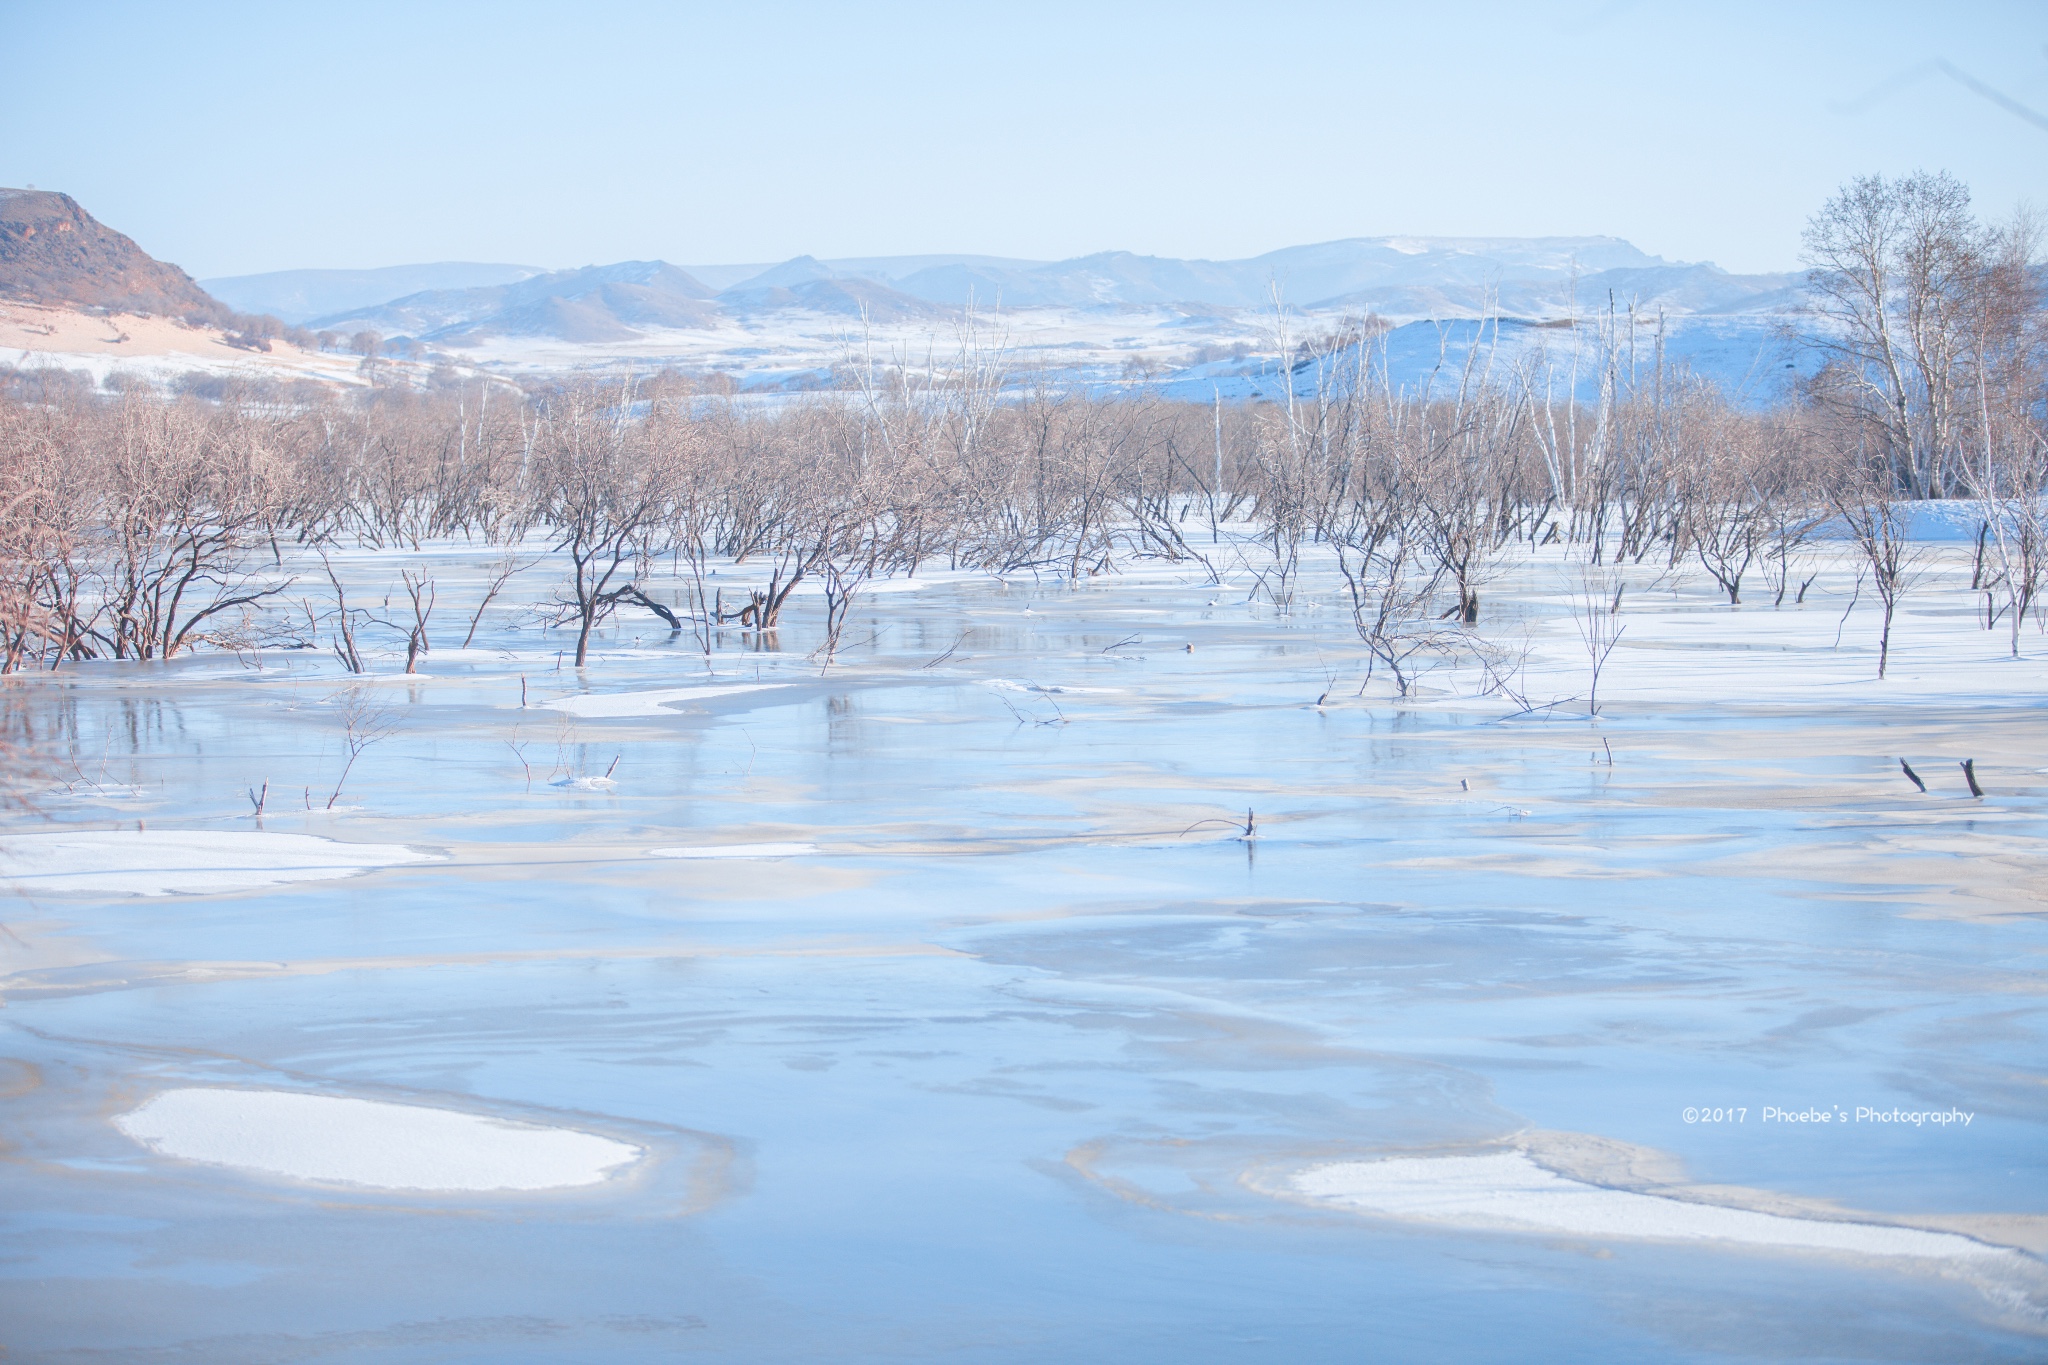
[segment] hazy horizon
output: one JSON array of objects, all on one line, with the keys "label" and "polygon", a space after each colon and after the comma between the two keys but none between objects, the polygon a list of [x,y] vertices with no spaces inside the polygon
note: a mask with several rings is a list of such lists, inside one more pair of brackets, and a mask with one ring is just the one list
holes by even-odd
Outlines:
[{"label": "hazy horizon", "polygon": [[[667,263],[683,270],[766,270],[798,260],[813,259],[826,266],[853,266],[890,261],[958,260],[1025,265],[1050,265],[1102,256],[1127,255],[1148,259],[1234,264],[1294,250],[1334,245],[1350,241],[1424,241],[1435,243],[1494,244],[1601,239],[1619,241],[1675,266],[1719,263],[1676,259],[1610,234],[1561,234],[1525,237],[1487,237],[1463,234],[1383,233],[1307,242],[1291,242],[1236,257],[1168,257],[1111,247],[1064,257],[1023,257],[952,251],[877,253],[859,256],[828,256],[809,251],[778,258],[685,261],[663,258]],[[235,280],[315,272],[365,274],[414,268],[467,266],[529,269],[549,273],[567,272],[617,263],[592,260],[563,263],[450,259],[437,261],[397,261],[371,266],[338,266],[314,264],[263,271],[195,277],[203,284],[208,280]]]}]

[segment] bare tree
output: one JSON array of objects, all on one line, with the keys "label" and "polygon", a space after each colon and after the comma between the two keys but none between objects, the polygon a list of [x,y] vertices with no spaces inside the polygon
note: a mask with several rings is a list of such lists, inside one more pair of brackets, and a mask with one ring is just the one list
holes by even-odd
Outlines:
[{"label": "bare tree", "polygon": [[1987,239],[1987,267],[1973,319],[1970,347],[1976,432],[1968,458],[1961,462],[1964,483],[1981,510],[1980,559],[1988,546],[1997,565],[1994,585],[2005,588],[2005,607],[1987,609],[1986,628],[1994,627],[2000,614],[2008,618],[2011,656],[2018,657],[2021,626],[2039,599],[2048,569],[2048,320],[2044,320],[2042,275],[2039,260],[2039,230],[2024,214]]},{"label": "bare tree", "polygon": [[657,449],[638,439],[639,431],[630,414],[631,384],[608,394],[589,387],[573,387],[559,394],[547,407],[542,440],[547,516],[555,535],[554,549],[568,553],[571,572],[565,609],[577,628],[575,665],[585,666],[592,632],[632,590],[638,568],[667,551],[668,504],[673,486],[672,468]]},{"label": "bare tree", "polygon": [[[336,602],[333,618],[335,626],[330,644],[335,655],[349,673],[359,675],[367,672],[367,666],[361,654],[356,633],[362,623],[370,618],[368,613],[348,606],[345,586],[336,571],[324,547],[319,554]],[[317,628],[317,619],[312,623]],[[307,609],[310,617],[310,604]]]},{"label": "bare tree", "polygon": [[1678,527],[1683,543],[1726,595],[1730,606],[1739,606],[1744,578],[1773,548],[1774,531],[1782,541],[1791,528],[1773,513],[1773,465],[1777,454],[1753,421],[1744,420],[1718,395],[1695,383],[1683,404],[1673,405],[1672,425],[1689,428],[1678,439],[1681,469],[1678,478]]},{"label": "bare tree", "polygon": [[429,652],[428,625],[436,600],[436,586],[431,576],[424,571],[401,570],[401,578],[411,609],[411,621],[405,628],[407,639],[405,673],[415,673],[417,661],[422,654]]},{"label": "bare tree", "polygon": [[1921,172],[1894,181],[1875,175],[1855,178],[1810,220],[1804,235],[1810,297],[1827,324],[1808,339],[1827,361],[1813,389],[1818,398],[1860,426],[1902,493],[1911,498],[1942,497],[1951,484],[1967,409],[1964,403],[1971,312],[1977,303],[1985,263],[1983,233],[1970,212],[1968,190],[1951,176]]},{"label": "bare tree", "polygon": [[285,590],[289,583],[265,582],[251,571],[251,560],[264,520],[269,451],[258,423],[230,418],[214,423],[190,403],[171,405],[131,395],[113,412],[103,487],[108,498],[99,515],[107,537],[106,591],[114,657],[169,658],[204,637],[204,629],[225,613],[251,607]]}]

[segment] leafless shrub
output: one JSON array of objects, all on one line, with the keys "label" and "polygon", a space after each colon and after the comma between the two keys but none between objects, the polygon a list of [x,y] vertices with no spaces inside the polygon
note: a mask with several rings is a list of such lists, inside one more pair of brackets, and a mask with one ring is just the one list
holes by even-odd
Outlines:
[{"label": "leafless shrub", "polygon": [[1828,491],[1838,523],[1858,553],[1881,608],[1878,679],[1886,677],[1896,609],[1926,567],[1927,551],[1910,539],[1907,507],[1900,498],[1893,469],[1887,464],[1868,461],[1846,451],[1837,463]]},{"label": "leafless shrub", "polygon": [[401,578],[411,610],[411,621],[405,625],[407,641],[405,673],[415,673],[418,658],[429,651],[428,626],[436,600],[435,581],[424,571],[401,570]]},{"label": "leafless shrub", "polygon": [[367,748],[390,737],[397,728],[396,716],[389,706],[369,695],[361,687],[352,687],[341,698],[340,709],[345,759],[335,786],[323,809],[333,809],[358,759]]},{"label": "leafless shrub", "polygon": [[1572,591],[1571,606],[1574,627],[1586,653],[1589,669],[1587,712],[1593,716],[1599,715],[1599,682],[1606,663],[1627,629],[1618,616],[1622,585],[1619,569],[1586,564],[1581,567]]},{"label": "leafless shrub", "polygon": [[485,590],[472,615],[461,648],[468,649],[473,641],[484,614],[516,574],[532,567],[539,562],[539,557],[523,557],[514,551],[507,551],[493,566]]},{"label": "leafless shrub", "polygon": [[[336,604],[331,618],[335,624],[330,643],[333,653],[349,673],[359,675],[368,671],[359,648],[356,632],[369,616],[367,612],[349,607],[345,587],[324,550],[320,557],[324,571],[329,580]],[[317,618],[312,622],[317,631]],[[308,607],[309,619],[312,610]]]}]

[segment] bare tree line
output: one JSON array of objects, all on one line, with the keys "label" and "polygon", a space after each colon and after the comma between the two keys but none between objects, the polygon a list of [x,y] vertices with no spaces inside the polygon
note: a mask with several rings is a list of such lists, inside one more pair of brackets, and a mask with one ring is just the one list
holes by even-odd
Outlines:
[{"label": "bare tree line", "polygon": [[[750,404],[675,375],[336,396],[177,398],[50,387],[0,398],[0,672],[89,659],[161,659],[254,641],[297,600],[308,637],[324,633],[350,672],[364,669],[355,627],[378,619],[405,636],[408,671],[431,649],[436,588],[425,572],[404,576],[400,620],[351,605],[330,563],[317,609],[286,564],[341,548],[415,549],[453,537],[506,552],[464,641],[513,572],[548,551],[562,565],[553,621],[573,633],[580,667],[598,628],[621,610],[646,611],[710,651],[721,628],[772,633],[798,584],[821,586],[828,662],[869,582],[930,567],[1085,577],[1144,556],[1243,581],[1278,612],[1294,608],[1306,546],[1334,560],[1360,640],[1404,691],[1416,657],[1461,648],[1509,551],[1563,543],[1588,564],[1698,569],[1733,603],[1798,600],[1811,580],[1811,544],[1823,527],[1859,552],[1889,640],[1892,611],[1916,575],[1906,520],[1915,499],[1962,496],[1980,508],[1976,582],[1989,626],[2018,631],[2039,603],[2048,546],[2048,351],[2035,240],[2026,222],[1985,228],[1946,176],[1855,181],[1816,215],[1807,233],[1819,374],[1778,407],[1749,407],[1664,359],[1652,321],[1618,312],[1568,330],[1572,355],[1526,351],[1511,362],[1483,324],[1419,386],[1391,378],[1385,328],[1370,321],[1297,342],[1276,309],[1276,343],[1295,380],[1276,402],[1172,402],[1142,388],[1103,390],[1008,375],[1003,348],[968,318],[946,354],[849,357],[841,389],[778,405]],[[727,596],[712,567],[730,559],[768,581]]]}]

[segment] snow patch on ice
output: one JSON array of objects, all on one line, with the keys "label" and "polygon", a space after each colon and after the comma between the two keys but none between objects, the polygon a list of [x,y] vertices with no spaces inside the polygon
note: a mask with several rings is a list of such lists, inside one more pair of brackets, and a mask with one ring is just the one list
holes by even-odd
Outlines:
[{"label": "snow patch on ice", "polygon": [[1799,1218],[1602,1187],[1563,1177],[1537,1164],[1523,1151],[1481,1155],[1342,1162],[1315,1167],[1296,1175],[1291,1183],[1300,1194],[1359,1211],[1476,1229],[1636,1239],[1725,1242],[1755,1248],[1826,1251],[1950,1261],[2013,1260],[2018,1253],[1952,1234],[1870,1223]]},{"label": "snow patch on ice", "polygon": [[0,881],[26,894],[82,893],[157,896],[176,893],[201,894],[248,890],[289,883],[346,877],[382,867],[432,860],[433,855],[402,845],[345,843],[316,836],[259,832],[98,830],[12,835],[0,839]]},{"label": "snow patch on ice", "polygon": [[816,854],[819,850],[815,844],[804,842],[766,842],[751,844],[656,848],[650,851],[651,856],[674,858],[779,858]]},{"label": "snow patch on ice", "polygon": [[644,1154],[638,1147],[582,1131],[515,1122],[444,1109],[286,1091],[192,1087],[165,1091],[112,1121],[128,1137],[163,1156],[308,1181],[415,1191],[541,1190],[597,1184]]},{"label": "snow patch on ice", "polygon": [[1008,679],[996,678],[982,680],[982,685],[996,691],[1048,695],[1079,695],[1083,694],[1114,695],[1121,694],[1128,689],[1075,685],[1045,685]]},{"label": "snow patch on ice", "polygon": [[583,694],[559,698],[542,704],[543,708],[563,712],[581,718],[620,718],[674,715],[678,705],[719,696],[774,689],[785,684],[755,683],[702,686],[686,688],[617,693]]}]

